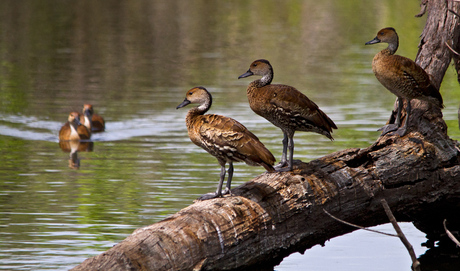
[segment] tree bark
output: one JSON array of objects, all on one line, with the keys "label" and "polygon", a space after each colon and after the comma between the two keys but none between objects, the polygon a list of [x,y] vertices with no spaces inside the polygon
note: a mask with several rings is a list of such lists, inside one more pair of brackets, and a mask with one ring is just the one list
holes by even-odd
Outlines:
[{"label": "tree bark", "polygon": [[[460,203],[460,151],[458,143],[447,137],[447,126],[443,120],[441,111],[421,101],[414,100],[411,119],[415,120],[408,129],[409,133],[403,137],[388,135],[381,137],[372,145],[364,149],[349,149],[337,152],[307,163],[297,161],[292,172],[265,173],[231,191],[233,195],[221,198],[197,202],[162,221],[137,230],[121,242],[102,254],[86,260],[72,270],[271,270],[286,256],[294,252],[302,252],[317,244],[322,244],[329,239],[356,230],[329,217],[324,210],[346,221],[363,226],[373,226],[389,222],[380,201],[385,198],[398,221],[412,221],[435,241],[444,232],[442,222],[446,217],[451,231],[460,230],[458,214]],[[439,86],[452,57],[452,53],[445,43],[449,41],[451,48],[459,48],[459,19],[447,9],[459,12],[459,2],[435,0],[427,2],[427,23],[422,35],[417,61],[432,77],[435,84]]]}]

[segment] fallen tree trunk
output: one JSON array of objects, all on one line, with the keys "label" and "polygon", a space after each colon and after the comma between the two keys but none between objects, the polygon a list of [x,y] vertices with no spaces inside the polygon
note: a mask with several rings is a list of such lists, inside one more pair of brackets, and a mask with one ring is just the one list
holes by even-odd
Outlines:
[{"label": "fallen tree trunk", "polygon": [[[155,224],[139,229],[108,251],[87,260],[72,270],[270,270],[286,256],[294,252],[302,252],[317,244],[324,244],[325,240],[356,230],[329,217],[324,211],[349,222],[364,226],[373,226],[389,222],[379,200],[386,199],[398,221],[416,221],[416,226],[437,239],[443,229],[442,221],[447,218],[450,230],[460,229],[460,222],[457,214],[460,207],[460,152],[458,144],[447,137],[447,126],[443,120],[441,111],[415,99],[412,105],[412,122],[407,135],[403,137],[388,135],[380,138],[370,147],[363,149],[349,149],[331,154],[308,163],[297,161],[292,172],[265,173],[247,183],[232,190],[232,196],[198,202]],[[427,23],[417,59],[439,85],[452,57],[446,57],[447,47],[439,44],[446,40],[432,40],[436,35],[449,36],[450,31],[460,31],[457,21],[447,11],[447,7],[458,11],[458,3],[439,1],[429,1]],[[437,15],[436,11],[442,13],[442,24],[431,17]],[[426,61],[435,57],[441,61]],[[457,48],[458,37],[453,46]],[[435,42],[438,46],[427,46]]]}]

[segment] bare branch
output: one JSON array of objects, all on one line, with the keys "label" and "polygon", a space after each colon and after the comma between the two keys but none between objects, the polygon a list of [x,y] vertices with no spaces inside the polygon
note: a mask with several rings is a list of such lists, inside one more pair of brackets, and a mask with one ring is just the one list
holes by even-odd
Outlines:
[{"label": "bare branch", "polygon": [[445,218],[443,222],[444,228],[448,237],[459,247],[460,247],[460,243],[451,232],[447,229],[446,224],[446,220]]},{"label": "bare branch", "polygon": [[452,52],[458,56],[460,56],[460,53],[456,52],[453,48],[449,46],[447,42],[445,42],[445,44]]},{"label": "bare branch", "polygon": [[415,253],[412,246],[405,236],[398,224],[386,200],[382,198],[381,202],[388,217],[398,235],[398,236],[408,251],[411,257],[412,261],[412,269],[416,271],[420,271],[420,262],[418,261]]},{"label": "bare branch", "polygon": [[448,11],[449,11],[458,17],[460,17],[460,15],[456,12],[454,10],[448,9]]},{"label": "bare branch", "polygon": [[398,235],[392,234],[387,233],[375,230],[374,230],[364,227],[354,224],[347,222],[336,217],[331,214],[324,209],[323,210],[324,212],[332,218],[346,225],[360,229],[372,232],[389,236],[394,237],[398,237]]}]

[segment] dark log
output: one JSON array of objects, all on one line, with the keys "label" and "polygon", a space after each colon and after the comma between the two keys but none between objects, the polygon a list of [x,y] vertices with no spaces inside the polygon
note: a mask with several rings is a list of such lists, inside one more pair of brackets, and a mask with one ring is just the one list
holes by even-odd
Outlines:
[{"label": "dark log", "polygon": [[[324,210],[345,221],[364,226],[373,226],[389,222],[380,201],[385,198],[398,221],[415,221],[418,227],[435,239],[445,234],[442,222],[446,218],[452,231],[460,229],[458,214],[460,207],[460,165],[459,144],[447,137],[447,126],[443,120],[441,111],[415,99],[411,118],[416,119],[408,129],[409,133],[403,137],[388,135],[381,137],[372,145],[364,149],[349,149],[337,152],[307,163],[296,161],[293,172],[266,173],[232,190],[232,196],[197,202],[162,221],[137,230],[121,242],[102,254],[86,260],[72,270],[271,270],[286,256],[294,252],[302,252],[317,244],[323,244],[329,239],[356,230],[329,217]],[[454,15],[446,10],[459,11],[459,4],[451,1],[427,1],[427,24],[423,33],[417,60],[428,72],[439,87],[452,56],[445,43],[453,33],[460,33],[460,28]],[[453,48],[458,48],[458,36],[451,44]]]}]

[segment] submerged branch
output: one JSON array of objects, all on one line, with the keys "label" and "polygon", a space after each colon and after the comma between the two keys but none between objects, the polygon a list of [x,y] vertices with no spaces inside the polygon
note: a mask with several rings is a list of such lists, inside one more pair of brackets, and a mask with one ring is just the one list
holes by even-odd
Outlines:
[{"label": "submerged branch", "polygon": [[382,198],[381,202],[387,215],[397,234],[401,241],[409,252],[412,262],[412,269],[415,271],[420,271],[420,262],[418,261],[414,250],[413,247],[407,239],[406,237],[399,226],[386,200]]}]

